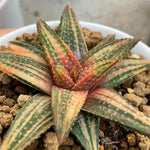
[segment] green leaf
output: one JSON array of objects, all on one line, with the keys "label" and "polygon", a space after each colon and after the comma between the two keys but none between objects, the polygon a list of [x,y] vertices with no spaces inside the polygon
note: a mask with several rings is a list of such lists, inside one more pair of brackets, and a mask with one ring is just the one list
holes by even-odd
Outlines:
[{"label": "green leaf", "polygon": [[70,72],[73,67],[75,66],[79,69],[81,69],[82,68],[79,62],[72,52],[69,48],[59,36],[42,20],[40,18],[37,23],[37,28],[41,41],[43,49],[44,48],[47,60],[50,67],[52,68],[52,66],[57,65],[63,65],[68,72]]},{"label": "green leaf", "polygon": [[53,125],[53,121],[51,108],[51,104],[50,97],[39,94],[36,95],[29,99],[17,115],[11,126],[8,131],[0,148],[2,150],[24,150],[24,148],[30,144],[31,144],[32,141],[37,138],[48,129]]},{"label": "green leaf", "polygon": [[77,119],[72,127],[72,131],[71,131],[76,138],[77,138],[80,143],[84,148],[86,150],[99,150],[99,133],[100,121],[99,117],[96,116],[88,113],[86,112],[81,111],[78,116]]},{"label": "green leaf", "polygon": [[70,76],[70,75],[66,69],[62,66],[60,65],[55,65],[57,66],[53,66],[53,80],[54,80],[56,85],[65,89],[71,89],[74,85],[74,83],[71,77]]},{"label": "green leaf", "polygon": [[146,135],[150,137],[150,118],[146,117],[145,115],[132,105],[120,95],[113,90],[111,90],[104,88],[98,88],[89,95],[82,109],[83,110],[98,116],[107,119],[117,122],[129,128],[142,134]]},{"label": "green leaf", "polygon": [[58,28],[58,34],[70,48],[76,57],[79,59],[88,52],[86,44],[82,30],[78,20],[70,5],[67,5],[64,10],[61,19],[60,24]]},{"label": "green leaf", "polygon": [[134,76],[140,73],[149,69],[150,69],[150,61],[141,59],[135,59],[131,58],[129,59],[124,59],[120,60],[112,70],[101,80],[100,85],[100,86],[105,87],[109,87],[113,88],[116,87],[125,81]]},{"label": "green leaf", "polygon": [[118,40],[118,39],[108,43],[101,45],[99,45],[95,47],[86,54],[80,61],[80,62],[84,68],[85,67],[88,66],[97,62],[100,61],[108,59],[119,59],[121,58],[127,53],[136,45],[139,40],[140,39],[136,39],[129,38],[127,39],[122,39]]},{"label": "green leaf", "polygon": [[30,57],[21,55],[17,55],[10,52],[0,52],[0,70],[12,77],[34,88],[46,93],[50,95],[51,94],[51,90],[53,83],[48,66],[41,63],[35,60]]},{"label": "green leaf", "polygon": [[54,121],[56,129],[57,137],[58,135],[58,140],[59,144],[62,144],[64,140],[68,135],[68,134],[71,129],[71,127],[78,114],[86,99],[88,92],[89,91],[71,91],[64,89],[59,88],[57,87],[53,87],[52,90],[52,108],[54,116]]},{"label": "green leaf", "polygon": [[80,72],[80,75],[77,82],[72,89],[73,90],[88,90],[96,86],[102,78],[111,68],[112,67],[116,64],[117,61],[118,63],[118,60],[103,60],[105,61],[98,62],[90,66],[83,68],[83,70],[84,71]]},{"label": "green leaf", "polygon": [[14,54],[26,56],[30,57],[35,60],[39,62],[45,64],[43,65],[48,65],[45,59],[45,56],[44,51],[42,47],[36,44],[25,41],[11,41],[10,43],[9,41],[9,46],[11,49],[13,53]]}]

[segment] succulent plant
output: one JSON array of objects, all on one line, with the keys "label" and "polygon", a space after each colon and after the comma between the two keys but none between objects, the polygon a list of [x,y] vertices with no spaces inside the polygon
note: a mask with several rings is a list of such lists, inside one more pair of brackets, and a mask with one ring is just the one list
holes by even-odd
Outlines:
[{"label": "succulent plant", "polygon": [[43,20],[39,19],[37,23],[37,29],[41,42],[41,46],[29,42],[19,41],[13,41],[9,42],[10,50],[0,51],[0,70],[27,85],[42,92],[34,96],[25,104],[14,120],[5,137],[0,149],[3,150],[22,150],[34,140],[52,126],[54,126],[58,139],[58,144],[61,145],[70,132],[77,138],[85,150],[98,150],[99,142],[99,132],[100,118],[103,118],[118,122],[120,124],[140,133],[150,137],[150,118],[146,117],[143,113],[139,111],[133,106],[122,96],[113,89],[128,79],[146,70],[150,69],[150,61],[146,60],[129,58],[124,58],[124,55],[132,49],[139,40],[135,38],[119,39],[116,40],[109,36],[92,49],[88,51],[81,27],[78,20],[69,4],[64,9],[57,32],[57,33],[46,24]]}]

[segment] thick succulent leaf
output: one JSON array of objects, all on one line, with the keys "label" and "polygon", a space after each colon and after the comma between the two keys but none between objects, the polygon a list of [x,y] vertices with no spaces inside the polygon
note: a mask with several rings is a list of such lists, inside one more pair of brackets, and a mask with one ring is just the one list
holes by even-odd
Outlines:
[{"label": "thick succulent leaf", "polygon": [[70,49],[58,35],[42,20],[40,18],[37,23],[37,27],[38,31],[41,41],[41,42],[46,54],[47,60],[51,68],[54,65],[62,65],[70,72],[73,67],[76,66],[79,70],[81,67],[81,66],[79,62]]},{"label": "thick succulent leaf", "polygon": [[84,148],[86,150],[99,150],[99,133],[100,121],[99,117],[96,116],[88,113],[86,112],[81,111],[78,116],[77,119],[72,127],[72,131],[71,131],[76,138],[77,138],[80,143]]},{"label": "thick succulent leaf", "polygon": [[118,40],[118,39],[108,43],[101,45],[99,45],[95,47],[86,54],[80,61],[80,63],[81,63],[83,67],[88,66],[97,62],[100,61],[107,59],[119,59],[121,58],[127,53],[136,45],[139,40],[140,39],[136,39],[129,38],[127,39],[122,39]]},{"label": "thick succulent leaf", "polygon": [[88,91],[71,91],[64,89],[56,87],[53,87],[52,90],[52,108],[54,117],[54,121],[56,129],[56,131],[58,138],[59,144],[61,144],[67,136],[70,130],[72,125],[85,101],[88,93]]},{"label": "thick succulent leaf", "polygon": [[86,44],[82,30],[78,20],[70,5],[67,5],[64,10],[61,19],[60,24],[58,28],[58,34],[70,48],[76,57],[79,59],[88,52]]},{"label": "thick succulent leaf", "polygon": [[75,67],[71,70],[70,75],[74,82],[76,82],[79,76],[79,72],[76,67]]},{"label": "thick succulent leaf", "polygon": [[115,40],[115,34],[109,34],[109,35],[99,42],[97,46],[95,48],[100,46],[101,45],[105,45],[103,44],[109,43]]},{"label": "thick succulent leaf", "polygon": [[88,90],[92,88],[93,86],[97,85],[102,78],[111,68],[111,67],[115,65],[118,60],[106,60],[99,62],[90,66],[83,68],[83,70],[80,74],[78,81],[72,89],[73,90]]},{"label": "thick succulent leaf", "polygon": [[17,115],[14,120],[5,137],[1,147],[0,148],[2,150],[24,150],[24,149],[27,145],[31,144],[32,141],[37,138],[48,129],[53,125],[53,121],[51,108],[51,104],[50,97],[39,94],[38,94],[29,99]]},{"label": "thick succulent leaf", "polygon": [[111,120],[119,123],[129,128],[142,134],[146,135],[150,137],[150,118],[146,117],[143,113],[139,111],[120,95],[113,90],[111,90],[104,88],[98,88],[89,95],[82,109],[84,109],[83,110],[103,118]]},{"label": "thick succulent leaf", "polygon": [[105,87],[109,87],[113,88],[116,87],[128,79],[140,73],[149,69],[150,69],[150,61],[141,59],[135,59],[129,58],[131,59],[124,59],[120,60],[112,70],[101,80],[100,85],[100,86]]},{"label": "thick succulent leaf", "polygon": [[57,66],[53,66],[53,79],[56,85],[63,88],[67,89],[71,89],[74,85],[74,83],[71,77],[70,76],[70,75],[66,69],[62,66],[60,65],[55,65]]},{"label": "thick succulent leaf", "polygon": [[53,83],[50,74],[49,67],[46,65],[35,60],[30,57],[21,55],[17,55],[10,52],[0,52],[0,70],[18,80],[32,87],[48,94],[50,94]]},{"label": "thick succulent leaf", "polygon": [[11,49],[13,53],[14,54],[26,56],[31,57],[33,59],[34,59],[39,62],[45,64],[43,65],[47,65],[47,63],[45,59],[45,56],[44,51],[42,47],[36,44],[30,42],[24,41],[11,41],[10,43],[9,41],[9,46]]}]

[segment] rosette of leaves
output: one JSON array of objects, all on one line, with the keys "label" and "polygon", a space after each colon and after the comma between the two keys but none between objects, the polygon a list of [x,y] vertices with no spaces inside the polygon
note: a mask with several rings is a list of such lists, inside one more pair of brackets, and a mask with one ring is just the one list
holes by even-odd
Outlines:
[{"label": "rosette of leaves", "polygon": [[128,53],[135,45],[140,40],[135,38],[118,39],[116,40],[110,37],[109,36],[88,52],[84,37],[79,22],[70,5],[67,5],[63,12],[57,33],[46,24],[43,20],[39,19],[37,23],[37,29],[41,42],[41,46],[31,43],[23,41],[14,41],[8,42],[11,50],[7,51],[0,51],[0,70],[27,85],[42,92],[34,96],[26,103],[16,117],[8,131],[4,139],[0,149],[3,150],[22,150],[34,140],[52,126],[54,126],[58,139],[58,145],[61,145],[71,131],[81,144],[85,150],[98,150],[99,142],[99,133],[100,117],[117,122],[133,130],[150,137],[150,119],[130,104],[129,102],[113,89],[128,79],[146,70],[150,69],[150,61],[140,59],[124,58],[124,55]]}]

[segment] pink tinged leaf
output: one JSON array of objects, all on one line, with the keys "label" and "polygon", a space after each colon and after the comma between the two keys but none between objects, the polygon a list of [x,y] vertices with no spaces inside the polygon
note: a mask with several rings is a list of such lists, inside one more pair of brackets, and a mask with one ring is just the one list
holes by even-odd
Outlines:
[{"label": "pink tinged leaf", "polygon": [[67,89],[71,89],[74,85],[74,83],[68,72],[64,67],[60,65],[55,65],[57,66],[53,66],[52,71],[53,75],[53,79],[56,85],[63,88]]},{"label": "pink tinged leaf", "polygon": [[80,61],[80,62],[84,68],[85,67],[88,66],[97,62],[100,61],[108,59],[119,59],[121,58],[126,54],[136,45],[139,40],[140,39],[133,38],[135,39],[129,38],[127,39],[123,39],[117,40],[119,39],[112,41],[112,42],[101,45],[98,45],[88,52]]},{"label": "pink tinged leaf", "polygon": [[104,60],[106,61],[99,62],[88,67],[83,68],[83,70],[80,75],[78,80],[74,87],[73,86],[72,90],[88,90],[92,88],[95,84],[97,85],[104,75],[119,61],[117,60]]},{"label": "pink tinged leaf", "polygon": [[117,63],[115,67],[103,78],[100,83],[100,86],[105,87],[109,87],[113,88],[116,87],[125,81],[134,76],[140,73],[149,69],[150,69],[150,61],[141,59],[135,59],[131,58],[129,59],[123,59],[118,62],[120,63]]},{"label": "pink tinged leaf", "polygon": [[70,75],[74,82],[76,82],[79,76],[79,72],[76,67],[75,67],[71,70]]},{"label": "pink tinged leaf", "polygon": [[82,32],[82,29],[77,18],[70,5],[67,5],[64,10],[62,15],[60,23],[58,29],[58,34],[70,48],[76,57],[79,59],[88,52],[84,36]]},{"label": "pink tinged leaf", "polygon": [[70,49],[60,37],[42,20],[40,18],[37,23],[37,27],[40,38],[46,54],[47,60],[51,68],[52,68],[53,65],[62,65],[70,72],[73,67],[75,66],[79,69],[81,69],[82,68],[79,62]]},{"label": "pink tinged leaf", "polygon": [[14,54],[25,56],[31,57],[33,59],[39,62],[45,64],[43,65],[48,65],[45,59],[45,56],[44,51],[42,47],[36,44],[30,42],[24,41],[13,41],[9,42],[9,47],[11,48],[11,52]]},{"label": "pink tinged leaf", "polygon": [[56,131],[58,138],[59,144],[63,144],[62,143],[67,136],[71,129],[71,127],[77,116],[86,99],[88,92],[89,91],[71,91],[64,89],[56,87],[53,86],[52,91],[52,107],[54,118],[54,122],[56,130]]},{"label": "pink tinged leaf", "polygon": [[103,118],[111,120],[119,123],[133,130],[148,136],[150,137],[150,118],[146,117],[145,115],[132,105],[123,97],[113,90],[108,89],[104,88],[97,88],[90,94],[89,95],[82,109],[83,110]]},{"label": "pink tinged leaf", "polygon": [[49,67],[35,60],[30,57],[25,56],[21,55],[17,55],[9,52],[3,53],[5,52],[0,53],[0,70],[12,77],[26,84],[31,87],[39,90],[50,95],[51,93],[51,89],[53,85],[53,82],[50,75]]}]

